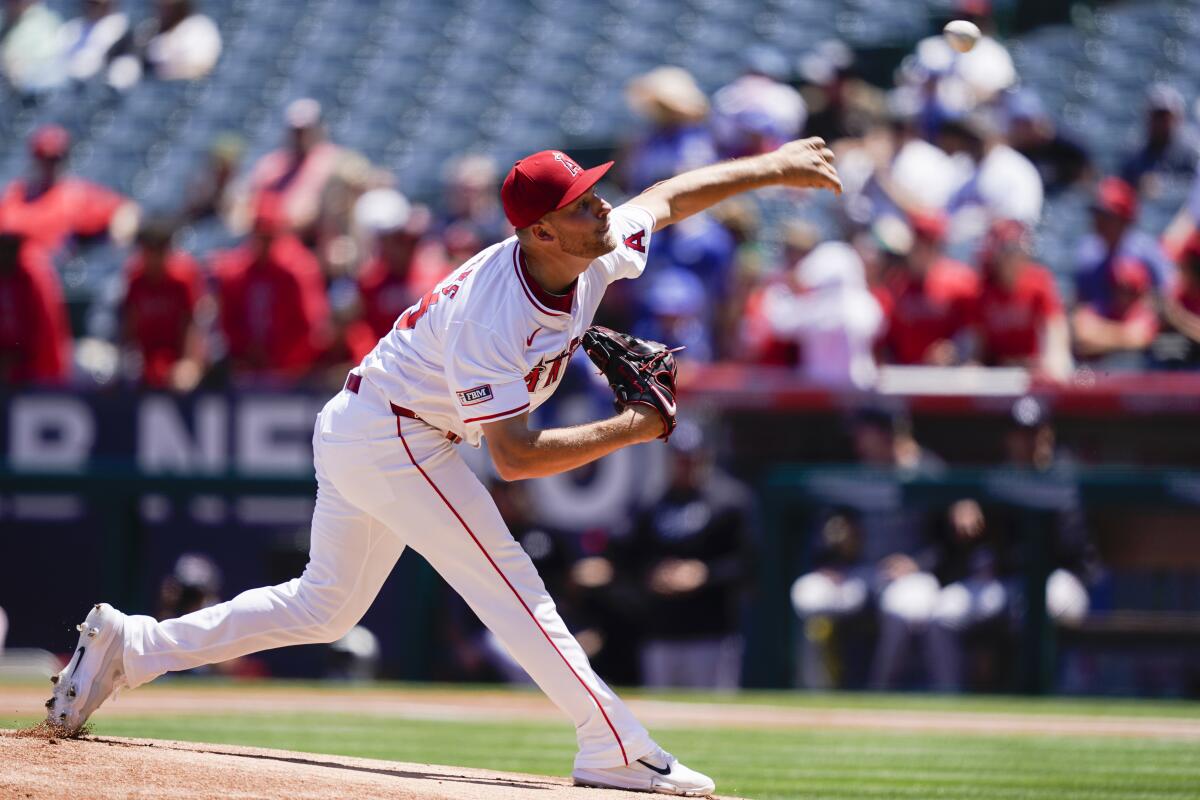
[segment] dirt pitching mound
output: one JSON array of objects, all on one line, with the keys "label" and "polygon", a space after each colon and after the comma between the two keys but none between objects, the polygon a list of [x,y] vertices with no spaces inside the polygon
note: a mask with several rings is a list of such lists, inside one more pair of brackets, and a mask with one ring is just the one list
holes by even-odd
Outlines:
[{"label": "dirt pitching mound", "polygon": [[62,739],[0,731],[0,797],[57,800],[147,798],[182,800],[240,800],[244,798],[339,798],[405,800],[499,800],[507,798],[543,798],[547,800],[646,800],[647,794],[573,787],[568,779],[461,768],[211,744],[110,737]]}]

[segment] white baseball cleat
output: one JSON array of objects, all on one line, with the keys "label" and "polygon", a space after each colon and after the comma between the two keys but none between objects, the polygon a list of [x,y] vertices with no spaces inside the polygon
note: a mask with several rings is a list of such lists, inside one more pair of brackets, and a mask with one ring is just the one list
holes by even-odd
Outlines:
[{"label": "white baseball cleat", "polygon": [[126,616],[107,604],[97,604],[77,628],[81,632],[75,652],[66,667],[50,680],[55,686],[52,697],[46,703],[47,712],[46,721],[50,727],[66,737],[76,735],[90,716],[114,691],[124,687],[124,625]]},{"label": "white baseball cleat", "polygon": [[715,791],[715,784],[712,779],[683,765],[674,756],[659,747],[626,766],[603,768],[576,768],[572,774],[575,784],[581,786],[634,790],[693,797],[706,796]]}]

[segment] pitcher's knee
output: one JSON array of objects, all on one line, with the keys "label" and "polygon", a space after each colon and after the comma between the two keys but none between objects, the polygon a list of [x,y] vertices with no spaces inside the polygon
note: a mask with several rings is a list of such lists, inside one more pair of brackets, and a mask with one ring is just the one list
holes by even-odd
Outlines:
[{"label": "pitcher's knee", "polygon": [[311,622],[305,626],[310,639],[314,643],[328,643],[340,639],[353,628],[361,616],[357,608],[351,601],[350,593],[337,587],[312,583],[302,578],[297,582],[296,599],[300,607]]}]

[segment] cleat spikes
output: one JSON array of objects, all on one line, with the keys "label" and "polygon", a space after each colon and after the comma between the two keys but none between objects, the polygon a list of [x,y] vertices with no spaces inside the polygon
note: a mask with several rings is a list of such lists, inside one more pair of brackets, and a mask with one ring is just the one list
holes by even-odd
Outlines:
[{"label": "cleat spikes", "polygon": [[76,736],[83,730],[88,719],[101,704],[123,685],[124,615],[105,604],[98,604],[76,628],[79,632],[79,638],[73,655],[65,668],[50,677],[53,685],[52,698],[46,704],[45,723],[55,735]]}]

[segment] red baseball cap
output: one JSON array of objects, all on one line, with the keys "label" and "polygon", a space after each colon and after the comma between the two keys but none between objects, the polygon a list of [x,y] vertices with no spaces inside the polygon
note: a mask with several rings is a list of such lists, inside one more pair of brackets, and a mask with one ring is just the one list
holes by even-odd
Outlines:
[{"label": "red baseball cap", "polygon": [[1092,209],[1105,213],[1110,214],[1126,221],[1132,221],[1137,217],[1138,207],[1137,191],[1129,184],[1119,178],[1111,177],[1103,179],[1098,185],[1092,204]]},{"label": "red baseball cap", "polygon": [[937,243],[941,242],[946,233],[948,222],[946,215],[938,210],[921,209],[911,213],[909,219],[912,230],[918,236],[930,242]]},{"label": "red baseball cap", "polygon": [[545,150],[517,161],[507,175],[500,190],[505,215],[514,228],[521,229],[533,224],[550,212],[564,207],[577,199],[597,183],[613,165],[613,161],[585,170],[571,158],[558,150]]},{"label": "red baseball cap", "polygon": [[70,148],[71,138],[67,130],[58,125],[50,124],[39,127],[32,135],[29,140],[30,150],[35,157],[46,159],[59,159],[65,157]]}]

